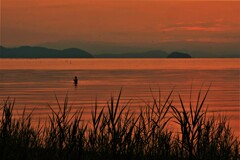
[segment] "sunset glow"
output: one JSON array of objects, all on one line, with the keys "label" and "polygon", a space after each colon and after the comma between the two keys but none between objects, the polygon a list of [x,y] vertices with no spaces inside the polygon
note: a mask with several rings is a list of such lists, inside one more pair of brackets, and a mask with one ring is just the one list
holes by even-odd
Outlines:
[{"label": "sunset glow", "polygon": [[[83,43],[89,43],[93,44],[97,43],[122,45],[143,46],[147,48],[155,48],[163,44],[167,43],[166,49],[171,47],[174,49],[178,49],[180,45],[184,45],[188,48],[187,42],[198,43],[210,42],[215,44],[220,43],[227,48],[232,48],[233,51],[239,50],[237,43],[240,43],[240,18],[239,14],[240,6],[240,1],[217,1],[213,2],[205,1],[173,1],[143,0],[139,1],[131,0],[118,1],[108,0],[80,0],[82,1],[73,0],[69,1],[65,0],[20,0],[2,0],[1,40],[1,44],[8,46],[31,45],[52,45],[56,48],[59,47],[73,47],[66,42],[74,42],[75,47],[84,47]],[[98,49],[103,50],[106,48],[100,46],[94,52]],[[193,48],[189,43],[189,48],[193,49],[199,48]],[[177,45],[169,44],[171,43],[177,43]]]}]

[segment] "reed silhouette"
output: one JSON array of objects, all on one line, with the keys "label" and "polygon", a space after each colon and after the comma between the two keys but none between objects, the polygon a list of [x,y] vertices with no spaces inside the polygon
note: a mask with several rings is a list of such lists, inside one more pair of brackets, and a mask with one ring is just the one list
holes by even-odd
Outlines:
[{"label": "reed silhouette", "polygon": [[[173,106],[172,94],[172,90],[164,102],[159,98],[153,98],[152,102],[142,107],[139,113],[130,111],[129,104],[121,105],[121,90],[117,98],[112,97],[105,108],[99,107],[96,100],[95,106],[91,113],[92,117],[90,122],[86,122],[82,120],[83,110],[72,112],[68,102],[68,96],[66,96],[63,106],[61,106],[57,98],[58,109],[55,109],[49,105],[51,112],[48,123],[33,127],[31,119],[33,113],[27,114],[23,111],[21,118],[15,118],[13,112],[15,105],[15,101],[8,98],[3,102],[1,107],[2,115],[0,123],[0,158],[3,159],[60,159],[64,160],[73,159],[138,159],[142,160],[147,159],[194,159],[198,160],[207,159],[229,159],[236,160],[240,158],[239,138],[235,137],[229,125],[229,120],[225,117],[207,117],[207,110],[204,106],[208,91],[204,95],[201,100],[202,93],[199,90],[196,106],[193,106],[191,98],[189,108],[184,105],[181,96],[179,96],[181,107]],[[168,127],[170,121],[175,122],[180,129],[178,133],[171,131]]]}]

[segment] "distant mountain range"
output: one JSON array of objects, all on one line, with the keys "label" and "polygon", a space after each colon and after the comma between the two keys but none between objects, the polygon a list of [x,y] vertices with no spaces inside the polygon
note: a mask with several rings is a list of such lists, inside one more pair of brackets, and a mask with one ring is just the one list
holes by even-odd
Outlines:
[{"label": "distant mountain range", "polygon": [[164,51],[160,50],[151,50],[153,51],[149,51],[140,53],[131,53],[115,54],[102,54],[96,55],[93,57],[100,58],[191,58],[191,56],[189,54],[185,53],[177,52],[173,52],[170,54]]},{"label": "distant mountain range", "polygon": [[138,53],[131,53],[115,54],[102,54],[96,55],[93,57],[100,58],[166,58],[168,55],[168,53],[164,51],[158,50],[155,50],[146,52]]},{"label": "distant mountain range", "polygon": [[1,46],[0,47],[0,58],[93,58],[93,56],[89,53],[83,50],[82,50],[75,48],[71,48],[62,50],[50,49],[42,47],[36,47],[24,46],[16,48],[8,48]]},{"label": "distant mountain range", "polygon": [[155,50],[146,52],[138,53],[134,53],[114,54],[103,54],[93,55],[83,50],[75,48],[66,49],[62,50],[52,49],[41,47],[35,47],[25,46],[14,48],[8,48],[1,46],[0,47],[0,58],[95,58],[146,58],[191,58],[191,56],[190,55],[186,53],[174,52],[170,54],[164,51],[159,50]]}]

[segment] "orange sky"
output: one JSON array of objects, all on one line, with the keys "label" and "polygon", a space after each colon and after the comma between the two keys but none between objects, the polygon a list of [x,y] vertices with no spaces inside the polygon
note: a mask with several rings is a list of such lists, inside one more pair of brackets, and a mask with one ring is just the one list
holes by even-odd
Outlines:
[{"label": "orange sky", "polygon": [[180,1],[138,0],[72,0],[1,0],[1,44],[7,46],[53,44],[57,47],[63,44],[68,48],[68,42],[72,42],[77,47],[81,47],[81,42],[88,43],[94,43],[96,42],[104,44],[111,43],[111,44],[140,46],[144,45],[149,48],[164,43],[208,43],[219,44],[240,43],[240,1],[229,2],[189,1]]}]

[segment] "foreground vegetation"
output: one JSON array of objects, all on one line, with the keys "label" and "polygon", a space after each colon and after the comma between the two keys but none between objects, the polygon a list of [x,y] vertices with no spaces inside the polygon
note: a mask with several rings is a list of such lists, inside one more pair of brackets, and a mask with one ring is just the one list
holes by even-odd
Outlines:
[{"label": "foreground vegetation", "polygon": [[[196,104],[193,105],[191,99],[188,108],[183,102],[181,96],[179,96],[180,106],[172,106],[172,91],[163,102],[160,98],[153,98],[152,104],[147,104],[141,109],[139,113],[130,111],[129,104],[120,107],[121,91],[116,101],[112,96],[105,108],[100,108],[96,102],[95,107],[92,112],[92,117],[90,122],[86,122],[82,120],[83,111],[81,110],[72,113],[68,103],[67,96],[62,107],[58,101],[58,110],[54,110],[50,105],[49,108],[52,112],[49,116],[49,123],[37,127],[33,125],[31,120],[32,116],[31,114],[26,115],[24,110],[21,118],[14,118],[13,112],[14,106],[14,101],[5,100],[1,107],[2,115],[0,122],[0,159],[12,159],[16,160],[21,159],[42,159],[46,160],[58,159],[62,160],[69,159],[75,160],[79,159],[137,159],[141,160],[146,159],[200,159],[198,160],[217,159],[236,160],[240,158],[239,139],[235,137],[229,125],[229,121],[225,117],[213,118],[206,117],[207,109],[203,106],[208,92],[206,92],[201,99],[201,90],[198,95]],[[169,124],[174,122],[179,128],[179,132],[174,132],[169,129]]]}]

